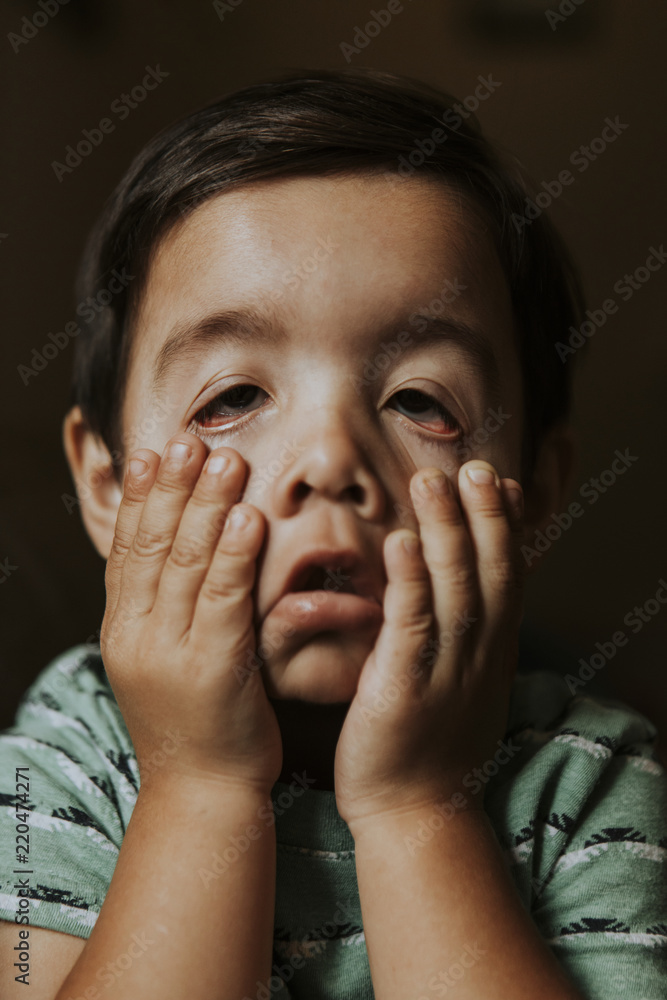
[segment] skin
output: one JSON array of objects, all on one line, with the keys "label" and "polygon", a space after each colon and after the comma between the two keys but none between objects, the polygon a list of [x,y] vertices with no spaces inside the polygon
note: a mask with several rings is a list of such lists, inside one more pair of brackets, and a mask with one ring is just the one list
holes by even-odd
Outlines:
[{"label": "skin", "polygon": [[[134,335],[135,344],[124,409],[124,441],[161,455],[170,437],[193,429],[193,418],[214,395],[234,384],[259,383],[255,406],[271,395],[273,403],[244,424],[201,436],[207,448],[238,451],[247,465],[247,477],[237,468],[236,496],[260,511],[267,523],[252,594],[257,647],[270,648],[261,674],[280,722],[285,756],[281,777],[287,781],[295,768],[310,766],[318,787],[334,788],[333,761],[341,726],[378,630],[287,636],[264,615],[286,570],[298,554],[319,541],[360,549],[385,581],[382,549],[387,535],[400,527],[419,530],[409,490],[410,477],[420,468],[445,470],[457,495],[460,460],[454,441],[414,432],[420,425],[401,414],[391,399],[403,385],[433,394],[456,415],[468,436],[483,426],[489,406],[500,404],[512,417],[473,452],[507,477],[518,477],[522,434],[522,391],[509,298],[500,265],[478,218],[441,185],[424,179],[389,185],[383,177],[345,175],[334,178],[297,178],[257,184],[207,201],[163,240],[153,260]],[[259,303],[276,305],[289,331],[289,347],[206,348],[189,367],[178,370],[157,399],[152,390],[150,373],[159,349],[176,323],[220,309]],[[397,318],[400,329],[414,333],[408,317],[440,298],[446,281],[466,289],[445,307],[447,316],[483,328],[501,369],[499,394],[485,395],[470,358],[455,344],[400,353],[395,369],[358,391],[354,381],[383,353],[384,323]],[[113,480],[83,505],[83,517],[101,555],[108,557],[122,492]],[[76,479],[82,432],[74,411],[65,429],[65,442]],[[300,452],[272,476],[276,454],[295,441]],[[319,238],[335,248],[308,273]],[[207,450],[194,441],[193,469],[200,469]],[[176,408],[167,419],[151,420],[161,410],[160,401]],[[98,456],[89,440],[89,463]],[[363,495],[351,502],[355,486]]]},{"label": "skin", "polygon": [[[437,837],[438,846],[408,861],[402,839],[440,802],[460,790],[462,776],[493,755],[504,732],[516,661],[523,575],[520,541],[562,503],[572,459],[569,434],[558,428],[542,442],[534,480],[521,490],[522,391],[509,296],[498,259],[479,219],[451,190],[422,178],[389,185],[383,177],[347,175],[334,178],[292,178],[252,185],[207,201],[168,234],[153,257],[137,323],[123,418],[132,458],[144,461],[142,475],[127,474],[121,490],[110,474],[110,458],[73,409],[64,425],[65,448],[77,483],[102,472],[81,503],[84,523],[106,563],[107,605],[101,639],[105,666],[136,749],[143,785],[100,918],[62,993],[82,992],[105,957],[118,954],[129,919],[148,919],[146,896],[165,901],[164,921],[175,920],[170,894],[178,898],[180,949],[154,953],[123,979],[123,991],[159,989],[159,976],[241,996],[269,972],[271,948],[274,834],[263,834],[237,867],[236,892],[207,898],[207,920],[263,929],[234,944],[225,980],[222,961],[200,968],[207,930],[186,918],[198,907],[187,877],[180,886],[166,829],[182,815],[181,795],[202,808],[195,845],[184,826],[179,855],[191,873],[211,844],[221,844],[226,812],[210,817],[203,804],[225,799],[239,830],[278,780],[298,767],[336,791],[337,807],[355,837],[359,885],[375,993],[382,1000],[425,989],[425,969],[448,968],[474,934],[490,958],[466,974],[459,996],[500,997],[509,976],[514,996],[577,997],[518,900],[479,798]],[[384,620],[380,627],[314,634],[297,630],[240,681],[233,671],[250,649],[272,636],[269,608],[288,567],[313,543],[334,541],[362,551],[381,576]],[[289,340],[279,348],[254,340],[243,346],[209,345],[174,374],[165,391],[174,405],[168,417],[149,424],[157,403],[148,376],[174,324],[219,310],[270,301],[279,309]],[[480,329],[498,361],[499,388],[489,394],[467,352],[451,342],[403,351],[358,393],[356,381],[389,340],[384,324],[396,321],[400,330],[439,296],[446,280],[466,289],[446,305],[445,315]],[[396,408],[396,393],[407,387],[436,396],[455,415],[468,439],[497,405],[512,416],[464,462],[448,424]],[[215,437],[193,433],[192,417],[229,384],[257,384],[269,403],[233,422]],[[144,764],[170,727],[184,735],[179,752],[157,772]],[[302,266],[318,246],[317,236],[337,246],[310,272]],[[267,480],[266,467],[289,441],[296,449]],[[208,476],[208,452],[230,459],[226,472]],[[143,851],[166,860],[150,875],[139,863]],[[249,515],[244,529],[233,529],[228,514],[234,505]],[[180,442],[190,449],[180,462],[168,459],[167,444]],[[486,481],[473,482],[469,471],[487,472]],[[287,286],[281,276],[300,272],[299,280]],[[454,636],[454,623],[471,621]],[[435,636],[432,656],[422,651]]]},{"label": "skin", "polygon": [[[144,426],[155,408],[148,375],[168,329],[182,319],[243,303],[278,299],[290,330],[290,350],[275,349],[262,366],[262,387],[281,399],[258,425],[205,438],[209,446],[230,442],[250,466],[243,499],[263,512],[269,526],[257,566],[257,583],[253,592],[258,647],[277,634],[268,621],[261,621],[287,565],[309,542],[335,540],[367,552],[367,559],[382,567],[382,545],[387,534],[401,525],[394,504],[411,505],[408,483],[412,474],[422,466],[448,468],[456,489],[459,461],[452,455],[454,442],[436,446],[410,432],[394,411],[380,406],[400,383],[432,391],[450,363],[463,372],[454,385],[467,410],[469,432],[481,426],[491,399],[481,398],[467,361],[455,347],[436,366],[429,350],[403,364],[388,385],[371,384],[381,395],[374,412],[360,412],[360,396],[350,378],[381,351],[376,329],[382,317],[407,317],[436,298],[447,278],[467,287],[451,308],[452,317],[494,330],[507,413],[521,413],[521,389],[508,296],[499,266],[488,246],[480,257],[478,234],[470,235],[456,199],[449,199],[445,225],[456,233],[451,242],[441,240],[442,190],[429,182],[402,187],[400,199],[383,179],[347,178],[333,181],[296,179],[233,192],[206,204],[164,242],[154,262],[136,332],[136,344],[125,407],[125,438],[134,437],[132,428]],[[333,788],[332,762],[343,719],[376,634],[367,631],[288,638],[279,650],[272,645],[262,672],[270,696],[291,701],[277,708],[286,751],[282,777],[287,781],[295,768],[309,766],[319,787]],[[188,403],[185,419],[196,413],[204,386],[244,371],[256,356],[255,346],[230,358],[225,350],[205,351],[195,371],[177,377],[167,388],[168,396]],[[517,476],[522,425],[516,415],[480,455],[498,466],[504,475]],[[267,468],[284,443],[297,441],[302,452],[263,490]],[[337,247],[311,274],[301,268],[318,248],[318,235]],[[169,429],[165,423],[144,443],[161,454]],[[342,494],[356,484],[364,497],[351,504]],[[287,273],[306,276],[293,288],[282,283]],[[417,529],[417,517],[409,516],[405,526]],[[254,383],[260,372],[251,368],[246,377]]]}]

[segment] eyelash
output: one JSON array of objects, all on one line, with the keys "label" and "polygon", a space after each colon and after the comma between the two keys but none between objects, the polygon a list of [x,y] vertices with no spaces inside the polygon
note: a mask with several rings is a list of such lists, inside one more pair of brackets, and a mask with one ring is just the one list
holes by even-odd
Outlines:
[{"label": "eyelash", "polygon": [[[232,424],[222,424],[217,431],[209,430],[203,422],[214,414],[216,407],[233,405],[228,399],[240,390],[256,389],[260,388],[248,383],[243,383],[232,387],[218,394],[195,414],[188,429],[204,439],[216,438],[223,431],[238,429],[246,421],[237,421]],[[426,410],[433,409],[450,429],[446,434],[438,433],[434,439],[433,432],[415,431],[429,444],[441,445],[458,439],[463,432],[461,424],[446,407],[431,395],[414,388],[400,389],[391,399],[410,393],[416,395],[429,404]],[[253,411],[245,408],[245,412],[255,412],[262,408],[262,404]],[[401,413],[400,416],[409,420],[413,419]],[[403,403],[404,408],[410,408]]]}]

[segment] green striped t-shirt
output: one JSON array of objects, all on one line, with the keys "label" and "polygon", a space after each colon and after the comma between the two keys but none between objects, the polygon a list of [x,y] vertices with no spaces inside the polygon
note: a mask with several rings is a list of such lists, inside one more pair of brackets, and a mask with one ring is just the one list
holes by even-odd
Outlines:
[{"label": "green striped t-shirt", "polygon": [[[663,1000],[667,995],[667,777],[654,752],[655,729],[646,718],[618,701],[571,694],[564,680],[553,672],[538,671],[515,676],[505,743],[509,751],[483,775],[485,807],[522,900],[542,936],[583,994],[591,1000]],[[104,901],[140,784],[133,747],[104,670],[98,646],[80,645],[60,655],[44,670],[22,700],[14,726],[0,736],[0,919],[15,921],[18,914],[27,913],[30,924],[88,938]],[[311,788],[305,772],[272,789],[273,813],[259,822],[276,823],[277,861],[273,986],[281,1000],[370,1000],[373,994],[356,878],[354,840],[336,808],[335,792]],[[480,794],[481,782],[471,776],[464,794]],[[198,873],[203,885],[217,874],[213,866]],[[435,983],[426,996],[443,996],[442,985]],[[229,844],[219,855],[232,861],[235,848]],[[16,783],[17,775],[26,778],[29,792]],[[177,742],[178,732],[165,737]]]}]

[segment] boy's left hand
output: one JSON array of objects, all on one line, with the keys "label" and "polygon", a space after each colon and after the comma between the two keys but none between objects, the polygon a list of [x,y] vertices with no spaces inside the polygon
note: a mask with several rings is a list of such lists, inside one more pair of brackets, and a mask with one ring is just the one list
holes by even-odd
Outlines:
[{"label": "boy's left hand", "polygon": [[[518,634],[522,613],[523,562],[520,553],[522,529],[522,493],[516,480],[499,480],[492,466],[476,459],[459,468],[460,505],[451,485],[441,471],[430,467],[414,473],[410,485],[420,527],[420,547],[413,555],[404,550],[403,539],[419,537],[404,528],[388,534],[383,548],[388,580],[384,600],[384,623],[362,671],[340,735],[335,756],[335,787],[338,812],[354,832],[355,824],[400,812],[422,809],[461,792],[467,801],[466,808],[483,809],[482,795],[472,796],[462,779],[492,759],[505,732],[518,651]],[[436,475],[446,483],[444,493],[430,495],[422,483]],[[494,473],[492,483],[473,483],[467,471],[484,469]],[[517,491],[518,499],[509,495],[508,486]]]}]

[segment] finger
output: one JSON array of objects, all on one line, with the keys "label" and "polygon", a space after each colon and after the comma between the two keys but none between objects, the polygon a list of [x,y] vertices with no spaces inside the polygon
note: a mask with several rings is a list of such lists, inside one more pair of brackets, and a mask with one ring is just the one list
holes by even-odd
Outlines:
[{"label": "finger", "polygon": [[483,612],[488,637],[497,635],[501,625],[513,620],[520,601],[522,578],[518,570],[516,555],[517,533],[515,513],[510,514],[497,473],[489,463],[477,460],[463,464],[459,471],[459,489],[471,539],[474,546]]},{"label": "finger", "polygon": [[372,661],[373,671],[364,670],[359,679],[358,696],[370,705],[376,704],[379,696],[392,703],[395,691],[421,690],[430,675],[433,662],[432,643],[435,621],[433,610],[431,581],[423,558],[421,541],[418,535],[406,528],[389,533],[385,539],[383,553],[387,576],[383,607],[384,621],[377,638]]},{"label": "finger", "polygon": [[526,563],[521,550],[524,528],[524,496],[522,486],[517,480],[506,478],[501,480],[501,487],[511,529],[513,541],[513,560],[519,580],[520,596],[517,604],[513,635],[508,642],[507,653],[507,662],[510,669],[515,669],[518,658],[518,651],[519,629],[524,612],[523,594],[527,569]]},{"label": "finger", "polygon": [[242,671],[246,665],[244,655],[254,644],[253,609],[252,591],[256,574],[256,562],[263,540],[266,521],[260,511],[248,503],[234,505],[228,515],[197,597],[190,633],[196,645],[204,636],[210,645],[210,636],[219,636],[223,643],[225,656],[238,681],[257,671]]},{"label": "finger", "polygon": [[131,607],[134,617],[149,613],[154,605],[162,571],[170,551],[184,509],[200,473],[207,451],[204,442],[192,434],[182,434],[170,439],[162,456],[153,485],[144,503],[136,530],[126,556],[121,576],[119,606]]},{"label": "finger", "polygon": [[123,487],[123,493],[117,516],[113,541],[106,565],[105,576],[105,585],[107,597],[105,615],[112,616],[116,610],[123,567],[140,519],[144,504],[154,481],[161,458],[153,450],[141,449],[132,455],[127,465]]},{"label": "finger", "polygon": [[242,494],[248,467],[237,451],[230,448],[219,448],[208,455],[194,490],[185,507],[160,579],[154,606],[155,613],[180,637],[191,627],[197,596],[207,573],[229,510]]},{"label": "finger", "polygon": [[463,513],[453,488],[447,477],[437,468],[421,469],[410,482],[411,493],[423,497],[424,502],[417,506],[422,543],[423,557],[431,577],[433,590],[433,604],[439,631],[438,636],[440,647],[456,651],[465,643],[468,630],[477,620],[477,609],[479,601],[479,584],[474,550]]},{"label": "finger", "polygon": [[501,478],[500,482],[506,510],[511,529],[517,538],[521,537],[524,507],[524,499],[523,490],[520,483],[516,480],[509,478]]}]

